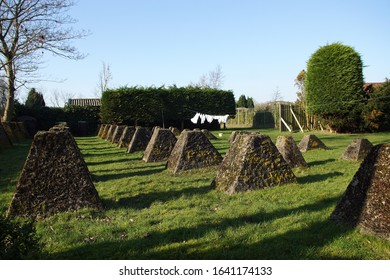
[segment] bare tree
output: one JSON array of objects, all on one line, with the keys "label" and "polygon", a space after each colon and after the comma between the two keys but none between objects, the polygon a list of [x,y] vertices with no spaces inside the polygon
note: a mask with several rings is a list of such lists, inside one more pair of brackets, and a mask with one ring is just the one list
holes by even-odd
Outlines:
[{"label": "bare tree", "polygon": [[197,86],[201,88],[208,88],[221,89],[223,85],[223,81],[225,77],[222,72],[222,68],[219,64],[215,69],[215,70],[210,71],[208,74],[204,74],[200,77],[199,82],[194,85]]},{"label": "bare tree", "polygon": [[3,114],[5,109],[7,97],[6,92],[7,94],[7,86],[5,82],[1,77],[0,79],[0,117]]},{"label": "bare tree", "polygon": [[51,95],[49,99],[51,103],[52,103],[54,107],[63,107],[69,100],[70,99],[74,98],[75,94],[68,92],[61,91],[61,92],[57,90],[54,90]]},{"label": "bare tree", "polygon": [[297,95],[297,103],[298,103],[304,108],[306,108],[306,102],[305,87],[304,85],[306,74],[305,70],[301,70],[294,81],[294,85],[298,88]]},{"label": "bare tree", "polygon": [[102,64],[102,68],[99,74],[99,78],[98,87],[99,95],[101,96],[102,93],[108,89],[108,85],[112,78],[111,66],[103,61]]},{"label": "bare tree", "polygon": [[280,101],[284,98],[283,97],[279,88],[280,87],[276,87],[276,88],[273,94],[272,102],[274,102],[274,103],[278,101]]},{"label": "bare tree", "polygon": [[69,44],[71,40],[85,37],[89,34],[84,31],[76,31],[66,25],[75,23],[75,20],[70,17],[66,14],[75,3],[71,0],[1,0],[0,5],[0,70],[7,83],[7,100],[3,120],[10,121],[12,117],[16,89],[30,81],[25,77],[31,77],[39,68],[45,51],[61,57],[76,60],[86,57],[77,51],[75,47]]},{"label": "bare tree", "polygon": [[209,72],[208,76],[209,80],[209,84],[211,88],[220,89],[222,88],[223,84],[224,77],[221,66],[219,65],[218,65],[215,70]]}]

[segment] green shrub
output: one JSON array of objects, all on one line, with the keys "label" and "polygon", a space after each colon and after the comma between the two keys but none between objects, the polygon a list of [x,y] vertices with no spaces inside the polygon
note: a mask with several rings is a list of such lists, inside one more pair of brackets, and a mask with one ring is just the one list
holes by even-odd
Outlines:
[{"label": "green shrub", "polygon": [[35,88],[33,88],[29,91],[27,99],[25,103],[25,106],[34,110],[37,110],[43,108],[41,107],[45,107],[45,102],[42,93],[37,92]]},{"label": "green shrub", "polygon": [[390,131],[390,83],[389,79],[386,79],[385,83],[378,88],[374,89],[374,92],[369,94],[369,99],[364,109],[363,113],[366,126],[368,130],[373,132],[380,131]]},{"label": "green shrub", "polygon": [[356,131],[361,129],[361,113],[363,109],[364,100],[363,83],[363,75],[362,70],[363,66],[360,54],[355,51],[352,47],[346,46],[339,43],[335,43],[321,47],[312,55],[307,64],[307,70],[305,82],[305,87],[307,98],[307,103],[309,112],[325,120],[331,128],[339,132],[346,131]]},{"label": "green shrub", "polygon": [[36,236],[35,227],[33,222],[24,222],[3,217],[0,213],[0,259],[22,259],[36,257],[39,253],[39,248],[38,241]]}]

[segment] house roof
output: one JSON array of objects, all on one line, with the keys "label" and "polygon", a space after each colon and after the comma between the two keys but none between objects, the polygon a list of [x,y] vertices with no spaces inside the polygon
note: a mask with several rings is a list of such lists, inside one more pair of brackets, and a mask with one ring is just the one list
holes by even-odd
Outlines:
[{"label": "house roof", "polygon": [[101,106],[101,100],[98,98],[91,98],[87,99],[83,98],[78,98],[80,99],[69,99],[67,103],[68,105],[81,106],[94,106],[98,107]]},{"label": "house roof", "polygon": [[364,91],[368,92],[372,92],[374,89],[379,87],[384,83],[382,82],[374,82],[370,83],[365,83],[363,86]]}]

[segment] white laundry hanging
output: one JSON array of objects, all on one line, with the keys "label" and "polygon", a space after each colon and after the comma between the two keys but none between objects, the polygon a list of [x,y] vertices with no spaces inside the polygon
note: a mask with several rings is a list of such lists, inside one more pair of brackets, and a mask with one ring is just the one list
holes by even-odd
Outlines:
[{"label": "white laundry hanging", "polygon": [[195,124],[197,123],[200,116],[200,113],[196,113],[194,117],[192,119],[191,117],[191,122]]},{"label": "white laundry hanging", "polygon": [[206,120],[209,124],[210,123],[214,120],[217,120],[220,124],[223,123],[227,123],[229,116],[230,115],[210,115],[206,114],[196,113],[194,117],[190,120],[195,124],[196,124],[200,118],[202,125]]},{"label": "white laundry hanging", "polygon": [[205,115],[206,117],[207,122],[210,123],[214,120],[214,117],[211,115]]},{"label": "white laundry hanging", "polygon": [[200,114],[201,124],[205,124],[204,123],[206,119],[206,116],[204,114]]}]

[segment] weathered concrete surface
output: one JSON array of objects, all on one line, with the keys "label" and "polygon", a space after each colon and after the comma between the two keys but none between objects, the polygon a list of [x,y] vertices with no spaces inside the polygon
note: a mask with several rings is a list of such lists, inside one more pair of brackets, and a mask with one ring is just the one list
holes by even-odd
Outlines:
[{"label": "weathered concrete surface", "polygon": [[10,139],[12,143],[20,142],[25,139],[29,138],[28,133],[23,123],[21,122],[2,122],[3,127]]},{"label": "weathered concrete surface", "polygon": [[341,157],[341,159],[355,161],[360,161],[364,159],[368,154],[372,148],[373,146],[371,142],[367,139],[363,138],[356,138],[358,139],[353,139],[349,146],[347,148],[344,152]]},{"label": "weathered concrete surface", "polygon": [[0,123],[0,150],[2,149],[11,148],[13,146],[12,143],[12,142],[8,134],[4,128],[1,122]]},{"label": "weathered concrete surface", "polygon": [[129,144],[127,152],[132,153],[138,151],[144,151],[146,148],[150,140],[151,136],[151,131],[148,129],[144,127],[136,127],[136,129],[132,138]]},{"label": "weathered concrete surface", "polygon": [[308,166],[303,156],[298,147],[291,136],[282,135],[277,137],[276,146],[278,150],[283,157],[286,162],[288,163],[291,168],[302,167],[304,168]]},{"label": "weathered concrete surface", "polygon": [[98,137],[102,137],[103,131],[105,130],[106,126],[106,124],[101,124],[99,127],[99,129],[97,135]]},{"label": "weathered concrete surface", "polygon": [[177,173],[181,171],[218,165],[222,162],[222,157],[216,149],[202,132],[194,131],[188,131],[184,130],[181,134],[168,160],[167,167],[168,170],[173,173]]},{"label": "weathered concrete surface", "polygon": [[251,132],[243,131],[233,131],[230,136],[228,140],[230,144],[231,143],[232,144],[235,140],[238,135],[243,135],[252,134]]},{"label": "weathered concrete surface", "polygon": [[9,216],[24,216],[28,217],[45,216],[60,212],[76,210],[85,207],[98,209],[102,209],[103,205],[93,184],[88,169],[73,137],[67,128],[54,128],[49,131],[41,131],[36,134],[33,141],[22,172],[16,187],[15,193],[8,211]]},{"label": "weathered concrete surface", "polygon": [[297,182],[293,172],[275,146],[272,142],[269,136],[257,133],[246,133],[237,135],[218,170],[214,180],[212,186],[219,190],[228,194],[233,194],[238,192],[242,192],[276,186],[284,184]]},{"label": "weathered concrete surface", "polygon": [[371,233],[386,239],[390,241],[390,148],[390,144],[382,144],[373,147],[360,166],[334,210],[330,218],[338,223],[360,228]]},{"label": "weathered concrete surface", "polygon": [[181,133],[179,129],[175,127],[170,127],[168,128],[172,131],[175,136],[179,136]]},{"label": "weathered concrete surface", "polygon": [[152,136],[145,150],[143,158],[144,162],[154,162],[167,161],[177,141],[176,137],[171,130],[167,129],[160,128],[156,128],[154,131]]},{"label": "weathered concrete surface", "polygon": [[115,130],[112,137],[111,143],[114,144],[119,144],[120,139],[122,135],[123,131],[124,130],[126,126],[122,125],[118,125]]},{"label": "weathered concrete surface", "polygon": [[211,132],[206,129],[203,129],[201,130],[209,140],[215,140],[218,138],[214,136]]},{"label": "weathered concrete surface", "polygon": [[110,124],[106,124],[102,133],[101,136],[102,139],[107,139],[108,133],[110,129],[111,125]]},{"label": "weathered concrete surface", "polygon": [[310,134],[304,136],[298,145],[298,149],[299,148],[301,152],[305,152],[309,150],[316,149],[328,149],[324,143],[317,137],[314,135]]},{"label": "weathered concrete surface", "polygon": [[107,133],[106,140],[110,141],[111,142],[113,138],[114,133],[117,127],[117,125],[110,125],[110,127]]},{"label": "weathered concrete surface", "polygon": [[128,147],[131,141],[136,129],[134,126],[129,126],[125,127],[120,138],[118,146],[121,148],[126,147]]}]

